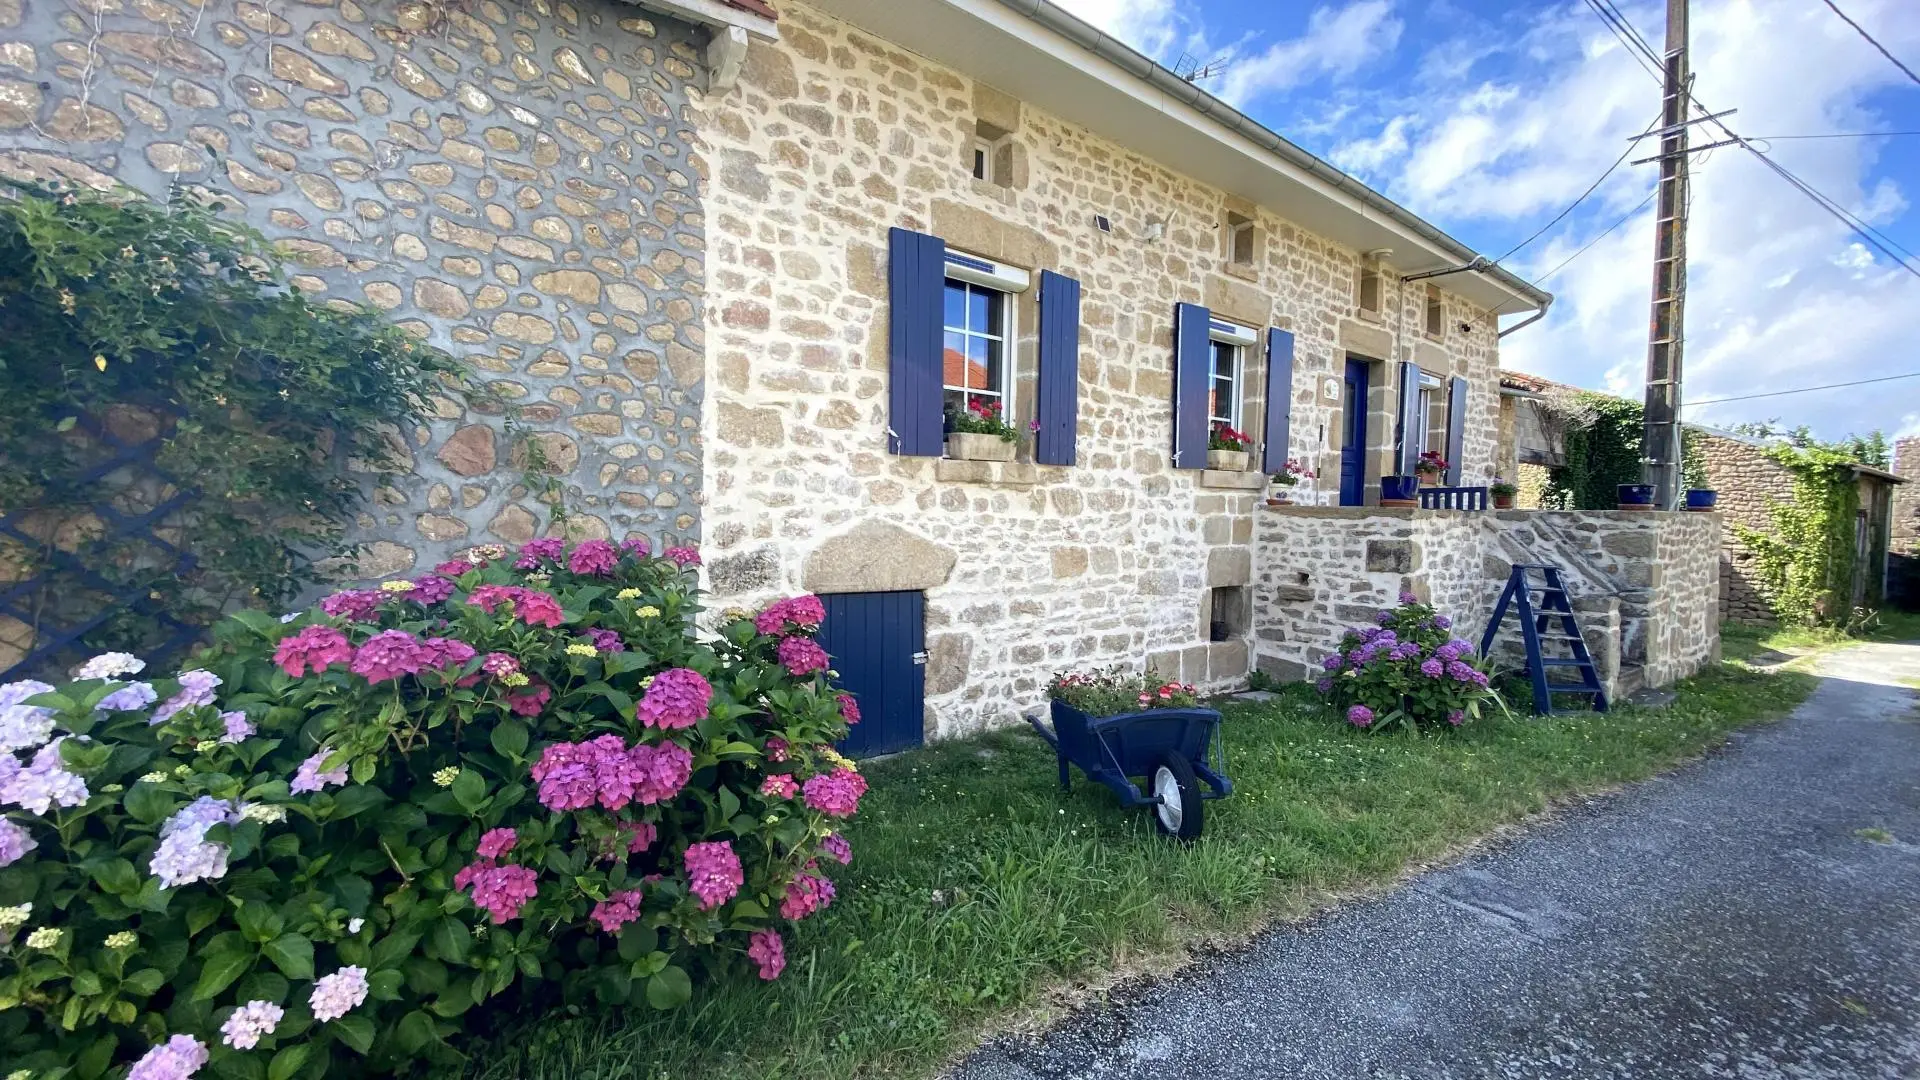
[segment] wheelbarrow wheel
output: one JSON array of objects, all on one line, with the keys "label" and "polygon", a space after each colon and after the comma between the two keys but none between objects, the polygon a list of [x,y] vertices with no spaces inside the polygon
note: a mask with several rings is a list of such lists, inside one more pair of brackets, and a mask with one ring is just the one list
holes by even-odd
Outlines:
[{"label": "wheelbarrow wheel", "polygon": [[1202,834],[1204,814],[1200,783],[1191,763],[1185,756],[1176,753],[1165,756],[1156,765],[1150,777],[1151,792],[1159,801],[1151,811],[1156,826],[1161,833],[1190,844]]}]

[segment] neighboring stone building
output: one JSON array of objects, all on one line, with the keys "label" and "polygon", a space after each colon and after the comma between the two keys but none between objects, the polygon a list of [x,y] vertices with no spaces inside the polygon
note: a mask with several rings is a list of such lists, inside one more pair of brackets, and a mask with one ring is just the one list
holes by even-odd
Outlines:
[{"label": "neighboring stone building", "polygon": [[1897,440],[1892,470],[1907,482],[1894,490],[1890,528],[1889,597],[1907,610],[1920,610],[1920,436],[1911,436]]},{"label": "neighboring stone building", "polygon": [[[644,533],[665,540],[698,536],[704,355],[705,227],[690,104],[704,88],[711,41],[743,43],[745,32],[774,33],[771,12],[758,0],[698,1],[697,17],[729,25],[708,28],[611,0],[446,3],[439,0],[308,0],[295,4],[178,0],[0,0],[0,170],[10,176],[217,199],[281,246],[303,291],[387,310],[409,330],[464,359],[518,407],[550,471],[560,476],[580,534]],[[500,421],[443,398],[434,424],[395,435],[395,451],[412,473],[359,522],[365,574],[381,576],[432,563],[477,541],[525,541],[544,530],[550,512],[529,491]]]},{"label": "neighboring stone building", "polygon": [[[924,625],[893,627],[904,651],[926,641],[924,733],[950,735],[1005,723],[1040,704],[1051,671],[1141,662],[1212,691],[1242,685],[1250,667],[1255,516],[1263,473],[1204,469],[1205,421],[1226,418],[1255,437],[1254,461],[1305,460],[1325,478],[1301,489],[1304,501],[1337,502],[1344,459],[1353,501],[1376,497],[1379,474],[1400,471],[1403,363],[1423,373],[1408,408],[1418,441],[1454,453],[1468,481],[1482,484],[1493,469],[1498,388],[1494,306],[1541,306],[1548,299],[1502,271],[1464,272],[1411,284],[1402,275],[1470,263],[1471,252],[1216,101],[1046,4],[824,0],[780,4],[781,40],[752,45],[737,93],[708,100],[698,112],[711,160],[705,547],[717,602],[749,602],[800,589],[829,594],[829,613],[888,592],[924,594]],[[1001,401],[1022,433],[1037,419],[1043,430],[1008,463],[942,458],[938,410],[967,396]],[[1342,455],[1349,399],[1367,423],[1364,442]],[[1231,389],[1207,381],[1213,359],[1233,365]],[[1194,379],[1175,406],[1178,371]],[[1187,308],[1176,347],[1176,303]]]}]

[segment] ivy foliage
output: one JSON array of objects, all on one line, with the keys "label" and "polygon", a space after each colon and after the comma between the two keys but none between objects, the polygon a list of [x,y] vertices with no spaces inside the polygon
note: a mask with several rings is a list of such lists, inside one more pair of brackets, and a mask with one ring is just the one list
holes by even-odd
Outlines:
[{"label": "ivy foliage", "polygon": [[[34,541],[0,537],[0,557],[18,574],[45,583],[39,600],[48,625],[84,625],[107,596],[137,598],[134,605],[90,629],[81,647],[137,650],[148,646],[159,615],[202,626],[233,603],[281,603],[313,579],[315,560],[337,553],[371,474],[382,474],[403,425],[425,418],[431,394],[461,389],[460,364],[363,308],[311,300],[284,282],[280,262],[263,236],[221,215],[222,205],[179,196],[153,203],[125,190],[107,195],[0,181],[0,417],[0,504],[9,523]],[[141,529],[118,529],[102,506],[143,521]]]},{"label": "ivy foliage", "polygon": [[[1560,509],[1611,510],[1618,506],[1618,485],[1641,483],[1645,416],[1643,403],[1590,391],[1578,391],[1569,395],[1570,401],[1556,405],[1563,412],[1565,465],[1550,469],[1548,486],[1543,496],[1544,505]],[[1709,488],[1697,432],[1682,429],[1682,484],[1689,488]]]},{"label": "ivy foliage", "polygon": [[[1768,449],[1768,456],[1786,468],[1793,476],[1793,495],[1790,501],[1768,499],[1770,529],[1763,531],[1733,522],[1734,533],[1753,555],[1762,588],[1778,620],[1791,625],[1845,625],[1854,617],[1853,588],[1858,567],[1856,524],[1860,504],[1858,480],[1852,466],[1857,463],[1851,443],[1825,445],[1810,441],[1808,445],[1781,444]],[[1877,603],[1877,581],[1869,581],[1868,601]]]}]

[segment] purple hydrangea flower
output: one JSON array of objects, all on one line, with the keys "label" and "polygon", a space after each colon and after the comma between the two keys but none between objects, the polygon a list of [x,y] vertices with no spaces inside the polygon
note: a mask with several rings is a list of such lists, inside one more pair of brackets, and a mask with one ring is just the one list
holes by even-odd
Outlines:
[{"label": "purple hydrangea flower", "polygon": [[1347,712],[1347,720],[1355,726],[1365,728],[1373,722],[1375,715],[1371,709],[1364,705],[1355,704]]},{"label": "purple hydrangea flower", "polygon": [[1432,623],[1436,628],[1444,630],[1450,628],[1452,624],[1451,620],[1448,616],[1442,615],[1436,615],[1431,619]]},{"label": "purple hydrangea flower", "polygon": [[214,691],[223,681],[211,672],[196,669],[181,673],[178,677],[180,691],[158,707],[148,720],[150,725],[159,725],[182,711],[212,704],[214,700]]},{"label": "purple hydrangea flower", "polygon": [[1434,679],[1440,678],[1444,673],[1444,662],[1436,656],[1425,661],[1420,666],[1420,670],[1423,676]]},{"label": "purple hydrangea flower", "polygon": [[95,707],[96,711],[102,712],[113,711],[130,711],[145,708],[157,699],[157,693],[150,684],[143,682],[134,682],[113,691],[100,700]]},{"label": "purple hydrangea flower", "polygon": [[160,835],[161,841],[151,859],[149,869],[166,889],[202,880],[214,880],[224,876],[228,868],[228,847],[223,844],[206,842],[205,834],[214,824],[235,824],[241,819],[232,802],[202,796],[178,811],[163,825]]}]

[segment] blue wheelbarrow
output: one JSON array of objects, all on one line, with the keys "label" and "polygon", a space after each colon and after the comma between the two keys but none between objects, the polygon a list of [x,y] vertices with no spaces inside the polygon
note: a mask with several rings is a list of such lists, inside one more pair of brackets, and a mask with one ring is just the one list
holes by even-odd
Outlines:
[{"label": "blue wheelbarrow", "polygon": [[[1160,832],[1185,842],[1196,840],[1204,829],[1203,801],[1227,797],[1234,789],[1224,773],[1224,753],[1213,739],[1222,717],[1218,711],[1198,708],[1164,708],[1097,718],[1056,700],[1051,703],[1051,729],[1036,713],[1025,718],[1056,752],[1061,789],[1070,789],[1069,763],[1079,767],[1088,778],[1109,787],[1127,807],[1151,807],[1153,820]],[[1147,780],[1144,790],[1133,781],[1134,776]]]}]

